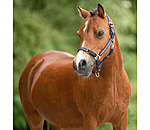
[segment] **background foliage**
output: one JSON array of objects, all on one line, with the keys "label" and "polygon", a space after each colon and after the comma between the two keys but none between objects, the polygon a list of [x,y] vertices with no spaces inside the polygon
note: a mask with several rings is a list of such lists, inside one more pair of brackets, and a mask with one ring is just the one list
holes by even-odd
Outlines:
[{"label": "background foliage", "polygon": [[[136,14],[137,6],[137,0],[130,0],[126,1],[122,0],[77,0],[14,0],[13,3],[13,23],[14,27],[13,34],[13,56],[14,60],[13,65],[13,73],[14,71],[13,80],[13,121],[14,130],[26,130],[26,122],[22,108],[18,92],[18,86],[19,78],[22,72],[26,65],[32,57],[42,52],[50,50],[59,50],[68,52],[75,55],[80,45],[80,41],[76,34],[76,33],[83,21],[79,16],[77,9],[77,5],[89,11],[97,7],[97,4],[100,3],[104,6],[106,12],[114,22],[122,53],[125,68],[129,77],[132,89],[131,101],[128,110],[129,120],[128,126],[128,130],[137,130],[136,122],[137,124],[137,77],[136,79],[137,71],[137,52],[136,54],[137,47],[136,43],[137,35],[136,22],[137,12]],[[112,126],[109,124],[104,124],[98,129],[103,130],[108,129],[112,130]]]}]

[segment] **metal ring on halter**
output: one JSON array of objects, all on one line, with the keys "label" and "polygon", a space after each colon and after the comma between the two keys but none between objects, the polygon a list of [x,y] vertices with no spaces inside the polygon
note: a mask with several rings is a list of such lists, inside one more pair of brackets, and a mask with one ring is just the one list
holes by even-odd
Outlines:
[{"label": "metal ring on halter", "polygon": [[96,57],[94,57],[96,61],[98,58],[100,60],[101,57],[98,53]]},{"label": "metal ring on halter", "polygon": [[94,76],[99,77],[99,72],[94,74],[96,75]]},{"label": "metal ring on halter", "polygon": [[111,48],[114,48],[114,44],[111,44]]}]

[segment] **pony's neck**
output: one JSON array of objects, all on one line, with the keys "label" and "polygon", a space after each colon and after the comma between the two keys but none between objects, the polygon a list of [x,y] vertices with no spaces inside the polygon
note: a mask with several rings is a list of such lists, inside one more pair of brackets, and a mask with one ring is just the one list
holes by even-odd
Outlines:
[{"label": "pony's neck", "polygon": [[115,34],[114,49],[114,51],[110,57],[105,60],[100,72],[100,73],[103,72],[101,73],[106,73],[108,70],[109,72],[112,67],[116,67],[116,69],[120,72],[122,72],[123,68],[123,61],[121,52],[117,36],[115,29],[114,28]]},{"label": "pony's neck", "polygon": [[111,57],[107,59],[108,62],[112,62],[110,63],[105,62],[108,64],[104,64],[110,67],[111,66],[115,66],[117,69],[122,70],[123,68],[123,61],[121,52],[118,39],[117,37],[116,30],[115,32],[115,36],[114,47],[114,51],[112,55],[113,56],[109,56]]}]

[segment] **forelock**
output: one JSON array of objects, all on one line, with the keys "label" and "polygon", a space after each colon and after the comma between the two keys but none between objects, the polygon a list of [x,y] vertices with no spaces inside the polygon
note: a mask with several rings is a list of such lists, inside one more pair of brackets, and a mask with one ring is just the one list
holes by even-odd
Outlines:
[{"label": "forelock", "polygon": [[97,12],[97,9],[92,9],[94,10],[90,11],[91,16],[89,17],[93,17]]}]

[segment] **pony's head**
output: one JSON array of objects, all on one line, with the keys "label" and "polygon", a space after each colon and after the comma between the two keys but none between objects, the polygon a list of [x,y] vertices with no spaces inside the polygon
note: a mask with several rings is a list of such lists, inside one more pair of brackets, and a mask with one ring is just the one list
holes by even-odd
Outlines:
[{"label": "pony's head", "polygon": [[[82,17],[85,19],[83,23],[80,27],[78,31],[77,30],[77,35],[78,35],[81,41],[81,43],[80,47],[82,48],[86,48],[97,54],[105,47],[108,42],[110,38],[110,32],[108,20],[107,16],[103,7],[99,3],[97,9],[93,10],[90,12],[87,11],[79,7],[78,8],[79,11]],[[96,61],[95,57],[94,57],[88,53],[84,50],[80,49],[82,50],[79,50],[73,61],[73,67],[77,74],[82,77],[89,77],[91,74]],[[105,51],[102,56],[98,57],[100,60],[101,62],[110,52],[111,47],[108,47]]]}]

